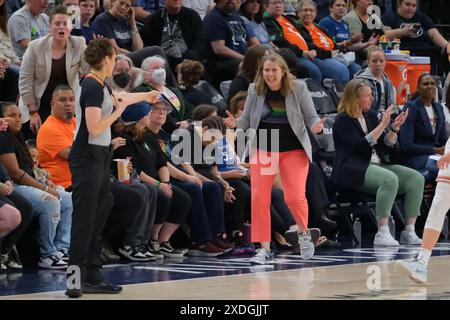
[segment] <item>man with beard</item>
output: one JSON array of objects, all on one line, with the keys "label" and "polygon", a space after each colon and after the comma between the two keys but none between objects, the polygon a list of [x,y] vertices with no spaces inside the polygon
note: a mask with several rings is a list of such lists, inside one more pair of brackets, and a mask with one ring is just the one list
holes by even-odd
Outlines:
[{"label": "man with beard", "polygon": [[39,160],[40,166],[51,174],[53,183],[68,188],[72,184],[70,172],[67,161],[73,142],[73,137],[76,125],[74,116],[75,98],[73,91],[68,85],[58,85],[53,92],[51,102],[51,114],[43,124],[37,135],[37,147],[39,155]]},{"label": "man with beard", "polygon": [[234,79],[238,71],[239,65],[247,51],[248,47],[259,43],[254,33],[253,29],[246,25],[237,12],[238,2],[234,0],[215,0],[217,6],[204,18],[204,28],[206,32],[207,44],[207,61],[206,66],[208,73],[214,81],[213,83],[217,88],[222,81]]}]

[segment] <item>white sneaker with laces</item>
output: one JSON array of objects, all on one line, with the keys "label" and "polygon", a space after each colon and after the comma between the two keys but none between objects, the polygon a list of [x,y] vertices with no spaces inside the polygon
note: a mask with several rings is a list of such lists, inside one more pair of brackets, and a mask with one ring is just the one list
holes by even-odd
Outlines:
[{"label": "white sneaker with laces", "polygon": [[54,270],[63,269],[67,268],[67,263],[55,256],[48,256],[50,257],[42,258],[41,256],[38,266],[45,269],[50,269]]},{"label": "white sneaker with laces", "polygon": [[275,260],[274,258],[274,254],[265,248],[260,248],[254,257],[250,259],[250,263],[256,265],[262,265],[269,264],[273,264]]},{"label": "white sneaker with laces", "polygon": [[307,260],[311,259],[313,256],[315,252],[315,247],[313,241],[312,243],[311,231],[310,233],[309,229],[307,233],[298,233],[298,241],[300,249],[300,254],[302,259]]},{"label": "white sneaker with laces", "polygon": [[407,276],[414,281],[421,284],[427,282],[427,269],[424,264],[421,260],[413,259],[415,260],[402,260],[396,261],[395,266],[396,270],[401,273]]},{"label": "white sneaker with laces", "polygon": [[378,231],[376,235],[375,234],[374,244],[372,245],[377,246],[399,246],[399,242],[395,240],[389,232]]},{"label": "white sneaker with laces", "polygon": [[416,234],[414,231],[409,231],[405,230],[401,232],[400,238],[400,242],[401,244],[410,245],[421,245],[422,241]]}]

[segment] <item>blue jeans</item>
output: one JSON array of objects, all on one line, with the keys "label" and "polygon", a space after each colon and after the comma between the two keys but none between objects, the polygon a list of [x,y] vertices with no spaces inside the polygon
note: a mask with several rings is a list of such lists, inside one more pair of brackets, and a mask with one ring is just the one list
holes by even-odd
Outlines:
[{"label": "blue jeans", "polygon": [[347,66],[335,59],[321,59],[317,58],[313,60],[312,59],[312,63],[317,66],[320,70],[323,78],[331,78],[339,82],[344,85],[349,81],[350,77],[349,68],[348,70]]},{"label": "blue jeans", "polygon": [[360,70],[361,70],[362,67],[358,64],[357,63],[353,63],[349,65],[348,68],[350,75],[350,80],[352,80],[353,79],[355,74]]},{"label": "blue jeans", "polygon": [[306,67],[308,70],[311,78],[320,83],[322,83],[322,73],[320,69],[311,61],[305,58],[302,57],[297,60],[297,65],[300,65]]},{"label": "blue jeans", "polygon": [[41,257],[45,258],[49,256],[56,255],[57,251],[61,250],[67,253],[69,249],[70,241],[70,234],[72,214],[72,203],[71,194],[67,192],[61,187],[57,187],[57,191],[60,196],[59,200],[50,194],[34,187],[22,185],[14,185],[14,190],[26,198],[31,204],[33,208],[33,214],[39,218],[40,234],[40,245]]}]

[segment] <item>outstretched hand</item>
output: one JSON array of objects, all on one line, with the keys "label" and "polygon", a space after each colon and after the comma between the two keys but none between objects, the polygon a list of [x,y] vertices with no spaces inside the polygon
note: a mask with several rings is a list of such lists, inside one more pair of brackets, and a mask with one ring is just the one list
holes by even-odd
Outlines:
[{"label": "outstretched hand", "polygon": [[228,116],[228,117],[223,119],[225,126],[232,129],[236,128],[237,124],[236,123],[236,118],[227,110],[226,112]]}]

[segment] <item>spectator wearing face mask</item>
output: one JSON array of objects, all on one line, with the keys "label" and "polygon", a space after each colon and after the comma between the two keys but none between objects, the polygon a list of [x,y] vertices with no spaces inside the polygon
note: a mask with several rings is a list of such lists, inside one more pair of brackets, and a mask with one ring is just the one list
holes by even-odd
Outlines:
[{"label": "spectator wearing face mask", "polygon": [[166,86],[166,72],[165,68],[166,62],[161,56],[153,56],[145,59],[142,64],[141,68],[143,72],[141,78],[137,81],[142,83],[134,90],[137,92],[149,92],[153,90],[159,91],[163,97],[167,100],[174,109],[167,117],[166,123],[164,124],[163,128],[166,132],[170,133],[179,128],[186,129],[189,125],[188,119],[190,119],[193,107],[190,103],[187,102],[178,88]]},{"label": "spectator wearing face mask", "polygon": [[113,72],[113,77],[106,80],[107,84],[114,90],[122,91],[131,92],[135,89],[135,83],[140,73],[140,68],[135,68],[131,59],[125,55],[120,54],[116,56],[116,61],[115,66]]}]

